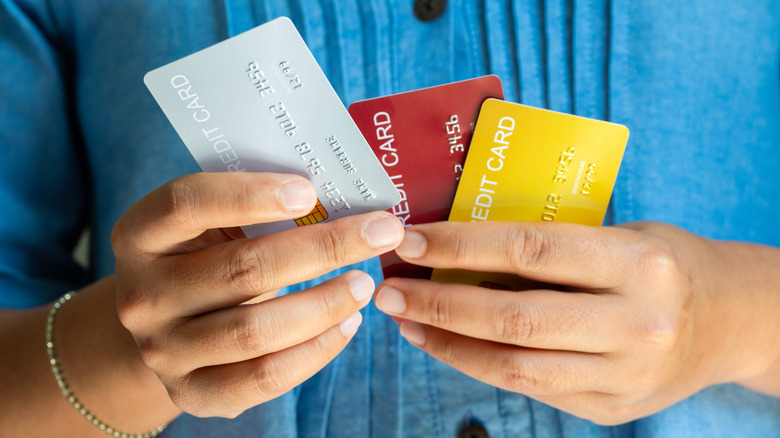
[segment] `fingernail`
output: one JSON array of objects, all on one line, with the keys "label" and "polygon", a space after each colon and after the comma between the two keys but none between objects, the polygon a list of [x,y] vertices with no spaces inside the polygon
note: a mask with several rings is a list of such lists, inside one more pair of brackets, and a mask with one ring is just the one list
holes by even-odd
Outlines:
[{"label": "fingernail", "polygon": [[398,290],[389,286],[382,287],[375,298],[375,303],[378,308],[385,313],[398,314],[405,312],[406,306],[404,295]]},{"label": "fingernail", "polygon": [[402,241],[395,251],[400,256],[406,258],[419,258],[423,256],[427,249],[427,239],[420,233],[412,231],[408,231],[404,233],[404,237]]},{"label": "fingernail", "polygon": [[367,243],[374,248],[381,248],[396,243],[401,239],[403,230],[395,219],[389,216],[382,216],[382,217],[372,220],[366,227],[364,232]]},{"label": "fingernail", "polygon": [[362,316],[359,311],[344,319],[340,324],[340,329],[342,333],[345,337],[350,338],[356,333],[362,321]]},{"label": "fingernail", "polygon": [[371,296],[375,289],[372,277],[364,273],[360,273],[349,280],[349,288],[356,302],[362,302]]},{"label": "fingernail", "polygon": [[402,336],[412,343],[421,346],[425,344],[425,335],[424,328],[421,324],[413,322],[407,322],[400,325],[400,332]]},{"label": "fingernail", "polygon": [[311,209],[314,205],[316,201],[316,195],[310,183],[300,181],[286,184],[281,189],[279,195],[281,204],[287,211],[294,212]]}]

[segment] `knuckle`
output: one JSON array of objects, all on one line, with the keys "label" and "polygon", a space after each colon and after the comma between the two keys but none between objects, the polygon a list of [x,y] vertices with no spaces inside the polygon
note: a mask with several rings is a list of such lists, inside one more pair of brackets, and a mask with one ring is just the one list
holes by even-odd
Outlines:
[{"label": "knuckle", "polygon": [[117,303],[116,307],[118,319],[124,327],[133,332],[141,329],[146,321],[149,314],[144,292],[136,288],[126,288],[117,294]]},{"label": "knuckle", "polygon": [[347,238],[345,230],[337,226],[323,227],[322,231],[316,235],[317,242],[315,248],[319,247],[328,260],[330,264],[341,266],[346,265],[350,254],[347,248],[346,242]]},{"label": "knuckle", "polygon": [[138,350],[141,358],[145,365],[154,370],[159,371],[163,369],[169,361],[166,353],[166,349],[157,341],[151,337],[145,337],[137,341]]},{"label": "knuckle", "polygon": [[510,266],[515,272],[524,272],[530,270],[538,271],[542,270],[545,266],[546,261],[551,259],[553,250],[552,241],[543,227],[525,224],[522,226],[516,226],[504,236],[504,240],[500,247],[507,251],[504,255]]},{"label": "knuckle", "polygon": [[237,211],[241,211],[254,217],[260,218],[268,216],[269,210],[279,210],[280,204],[273,202],[269,202],[269,188],[266,175],[263,174],[243,175],[232,173],[230,181],[230,188],[229,195],[225,194],[224,196],[230,196],[231,207]]},{"label": "knuckle", "polygon": [[437,348],[437,352],[436,356],[441,362],[448,363],[456,363],[456,360],[461,359],[460,356],[462,350],[459,350],[457,344],[453,340],[448,337],[443,338],[445,339],[439,340],[440,344]]},{"label": "knuckle", "polygon": [[112,229],[110,240],[111,246],[114,253],[117,257],[127,252],[129,246],[127,242],[127,233],[124,216],[123,216],[115,223]]},{"label": "knuckle", "polygon": [[535,394],[541,392],[542,385],[533,367],[526,358],[521,358],[516,355],[509,355],[511,356],[507,359],[508,363],[504,368],[503,378],[504,382],[504,387],[516,392],[527,394]]},{"label": "knuckle", "polygon": [[306,353],[308,357],[312,357],[316,361],[324,364],[337,354],[344,345],[343,341],[338,340],[334,341],[332,337],[324,336],[319,336],[314,338],[306,344]]},{"label": "knuckle", "polygon": [[319,309],[329,321],[334,321],[339,319],[345,313],[344,311],[345,307],[343,302],[339,298],[339,294],[332,293],[325,289],[326,290],[319,290],[317,294],[317,300],[316,304],[319,308]]},{"label": "knuckle", "polygon": [[[208,390],[202,387],[202,374],[196,371],[178,378],[175,385],[166,385],[168,395],[172,402],[181,410],[193,416],[200,418],[217,417],[230,418],[234,418],[242,413],[243,409],[235,410],[235,408],[226,407],[219,403],[214,402],[216,390]],[[218,392],[224,392],[223,388],[219,388]]]},{"label": "knuckle", "polygon": [[254,368],[253,373],[250,378],[254,390],[253,393],[260,396],[263,400],[269,400],[276,397],[287,390],[287,380],[285,377],[285,371],[284,367],[280,365],[278,361],[272,358],[265,357],[258,361],[258,366]]},{"label": "knuckle", "polygon": [[639,331],[641,342],[657,350],[668,351],[676,347],[688,329],[687,319],[692,303],[692,296],[686,283],[690,280],[680,271],[680,265],[675,253],[668,243],[659,241],[650,244],[644,249],[642,259],[642,268],[656,280],[655,290],[658,294],[658,302],[666,302],[665,309],[649,313]]},{"label": "knuckle", "polygon": [[193,180],[199,177],[197,175],[189,175],[174,180],[162,187],[162,200],[161,207],[163,220],[173,225],[181,225],[191,222],[199,204],[199,199],[198,194],[193,185]]},{"label": "knuckle", "polygon": [[685,324],[681,318],[670,315],[658,315],[651,316],[641,329],[640,334],[640,341],[654,350],[659,351],[671,351],[678,345],[683,335]]},{"label": "knuckle", "polygon": [[[248,208],[258,207],[258,204],[254,201],[258,199],[262,196],[262,191],[254,189],[257,186],[242,181],[239,187],[235,189],[236,197],[235,201],[237,205],[244,206]],[[262,209],[256,209],[252,212],[257,215],[262,212]]]},{"label": "knuckle", "polygon": [[141,200],[131,205],[123,215],[115,222],[110,235],[110,242],[112,250],[118,259],[124,255],[133,251],[135,243],[137,243],[139,232],[143,231],[137,225],[133,225],[133,217],[142,216],[142,204],[145,200]]},{"label": "knuckle", "polygon": [[450,241],[452,258],[456,266],[463,266],[468,265],[470,261],[470,257],[472,253],[466,233],[453,233],[452,235],[448,236]]},{"label": "knuckle", "polygon": [[542,337],[544,324],[541,320],[542,313],[534,310],[534,308],[530,306],[513,305],[502,310],[502,314],[496,319],[499,325],[497,334],[503,339],[511,342],[516,345],[525,345]]},{"label": "knuckle", "polygon": [[190,376],[184,376],[181,380],[178,385],[172,386],[167,386],[168,395],[172,402],[183,411],[191,415],[202,418],[207,417],[213,414],[207,409],[208,405],[203,396],[199,396],[197,391],[193,391],[191,388]]},{"label": "knuckle", "polygon": [[668,281],[675,281],[681,278],[680,265],[675,253],[669,244],[658,239],[647,244],[642,253],[642,268],[656,278]]},{"label": "knuckle", "polygon": [[245,245],[239,245],[235,251],[227,257],[227,261],[224,265],[227,271],[223,277],[225,281],[231,284],[240,290],[246,290],[265,291],[273,289],[276,282],[274,274],[274,257],[269,253],[269,249],[264,244],[259,244],[248,247]]},{"label": "knuckle", "polygon": [[228,332],[236,345],[240,352],[248,356],[262,355],[268,351],[270,340],[275,338],[273,325],[267,323],[266,318],[257,314],[245,314],[234,317],[229,324]]},{"label": "knuckle", "polygon": [[428,302],[425,308],[432,310],[431,316],[431,325],[433,325],[441,328],[445,328],[449,327],[452,319],[452,305],[446,294],[437,291],[428,297]]}]

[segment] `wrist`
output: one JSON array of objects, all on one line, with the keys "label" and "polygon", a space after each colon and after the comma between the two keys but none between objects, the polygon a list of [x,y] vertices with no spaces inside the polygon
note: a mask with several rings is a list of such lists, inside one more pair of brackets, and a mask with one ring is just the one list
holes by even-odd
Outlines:
[{"label": "wrist", "polygon": [[57,353],[57,347],[56,338],[54,333],[57,319],[57,315],[65,304],[73,298],[75,292],[67,292],[51,305],[47,316],[45,330],[45,342],[48,360],[52,374],[63,396],[81,416],[91,423],[100,430],[110,435],[120,438],[154,438],[165,429],[166,425],[162,425],[148,432],[137,434],[124,432],[104,422],[84,404],[72,390],[61,370],[59,357]]},{"label": "wrist", "polygon": [[155,430],[161,424],[166,424],[178,415],[179,411],[170,400],[164,387],[155,374],[142,361],[132,337],[118,320],[115,303],[115,283],[112,276],[86,288],[77,294],[57,312],[56,329],[57,352],[60,370],[67,378],[68,385],[77,398],[98,418],[115,429],[134,433]]},{"label": "wrist", "polygon": [[756,391],[780,397],[780,336],[780,321],[775,317],[780,305],[780,272],[776,269],[780,264],[780,249],[759,245],[734,242],[717,242],[717,253],[722,262],[712,270],[718,273],[715,285],[719,303],[714,310],[714,323],[721,327],[721,355],[722,368],[716,383],[737,383]]}]

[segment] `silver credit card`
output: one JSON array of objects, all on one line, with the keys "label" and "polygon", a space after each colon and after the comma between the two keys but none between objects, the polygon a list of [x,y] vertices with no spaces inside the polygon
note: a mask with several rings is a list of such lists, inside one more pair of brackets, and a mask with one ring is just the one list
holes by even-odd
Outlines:
[{"label": "silver credit card", "polygon": [[299,219],[243,227],[245,233],[251,237],[365,212],[389,209],[401,201],[399,194],[290,20],[282,17],[147,73],[144,82],[203,171],[209,172],[242,171],[293,173],[307,177],[318,190],[318,205],[310,214]]}]

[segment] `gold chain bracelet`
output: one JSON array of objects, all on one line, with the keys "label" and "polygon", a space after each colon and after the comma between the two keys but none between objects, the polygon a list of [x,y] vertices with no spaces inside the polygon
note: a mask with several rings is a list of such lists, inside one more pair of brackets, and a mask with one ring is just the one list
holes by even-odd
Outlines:
[{"label": "gold chain bracelet", "polygon": [[132,434],[119,431],[101,421],[91,412],[85,407],[73,393],[66,381],[59,367],[59,359],[57,358],[54,340],[54,324],[57,311],[68,301],[74,296],[75,292],[68,292],[54,302],[49,311],[46,323],[46,346],[48,358],[51,370],[62,393],[72,406],[85,418],[95,426],[106,433],[117,438],[151,438],[155,437],[165,429],[165,425],[160,426],[154,430],[141,434]]}]

